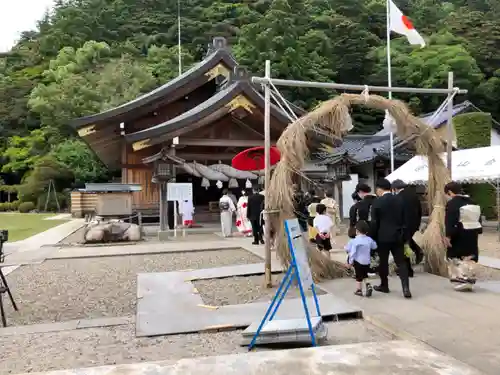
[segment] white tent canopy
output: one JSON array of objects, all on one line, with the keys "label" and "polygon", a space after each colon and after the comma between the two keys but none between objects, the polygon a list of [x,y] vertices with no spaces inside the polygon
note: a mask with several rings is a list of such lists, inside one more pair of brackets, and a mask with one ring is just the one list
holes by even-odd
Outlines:
[{"label": "white tent canopy", "polygon": [[[500,146],[492,146],[488,147],[460,150],[452,152],[452,180],[461,183],[472,183],[497,182],[500,178]],[[428,162],[427,157],[418,155],[414,157],[390,174],[387,178],[391,182],[397,179],[403,180],[406,184],[426,184],[428,180]],[[441,157],[446,164],[446,153],[442,153]]]}]

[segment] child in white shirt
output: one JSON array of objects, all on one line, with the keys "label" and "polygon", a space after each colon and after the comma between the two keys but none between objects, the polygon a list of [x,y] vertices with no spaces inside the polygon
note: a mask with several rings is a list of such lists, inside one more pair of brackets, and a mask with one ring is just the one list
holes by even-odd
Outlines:
[{"label": "child in white shirt", "polygon": [[353,267],[355,271],[355,275],[357,284],[357,288],[354,295],[363,296],[362,289],[362,283],[365,282],[366,291],[365,296],[369,297],[373,294],[373,289],[369,282],[366,282],[370,270],[371,254],[371,250],[377,249],[377,245],[373,239],[367,235],[370,228],[366,221],[360,220],[356,225],[356,237],[350,240],[345,248],[348,253],[348,267]]},{"label": "child in white shirt", "polygon": [[328,256],[332,247],[330,235],[331,229],[334,224],[332,220],[326,213],[326,205],[319,203],[316,207],[316,215],[313,221],[313,227],[317,230],[318,234],[316,236],[316,243],[318,250],[327,252]]}]

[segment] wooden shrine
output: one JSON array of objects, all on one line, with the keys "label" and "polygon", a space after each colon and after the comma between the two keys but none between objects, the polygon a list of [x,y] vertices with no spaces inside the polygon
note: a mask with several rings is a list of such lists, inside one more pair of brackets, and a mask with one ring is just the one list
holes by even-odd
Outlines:
[{"label": "wooden shrine", "polygon": [[[165,150],[181,160],[206,165],[221,163],[230,165],[232,157],[246,148],[264,145],[264,99],[257,86],[252,84],[248,72],[237,64],[228,47],[224,38],[215,38],[204,59],[178,77],[154,90],[116,108],[71,121],[72,126],[109,169],[121,169],[121,182],[127,184],[139,184],[143,189],[133,194],[133,209],[145,213],[158,213],[160,202],[157,165],[154,156]],[[195,207],[208,206],[209,202],[219,198],[221,193],[214,181],[210,181],[210,186],[202,186],[202,178],[189,173],[183,168],[168,160],[171,166],[166,173],[175,176],[177,182],[193,182]],[[271,105],[271,143],[275,143],[290,120],[277,106]],[[244,189],[244,182],[239,181],[240,186]]]}]

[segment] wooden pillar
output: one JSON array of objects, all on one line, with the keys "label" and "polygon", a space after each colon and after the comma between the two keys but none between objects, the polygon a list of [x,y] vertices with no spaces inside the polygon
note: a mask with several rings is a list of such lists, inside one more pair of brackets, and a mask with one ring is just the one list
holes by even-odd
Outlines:
[{"label": "wooden pillar", "polygon": [[159,181],[159,185],[160,205],[160,231],[165,233],[168,229],[168,210],[167,191],[167,186],[165,181]]},{"label": "wooden pillar", "polygon": [[124,184],[128,183],[128,171],[126,165],[128,164],[127,149],[127,144],[123,138],[122,143],[121,163],[122,165],[122,184]]},{"label": "wooden pillar", "polygon": [[343,208],[343,204],[342,185],[342,181],[336,181],[335,184],[338,194],[338,203],[340,211],[340,215],[343,220],[344,217]]}]

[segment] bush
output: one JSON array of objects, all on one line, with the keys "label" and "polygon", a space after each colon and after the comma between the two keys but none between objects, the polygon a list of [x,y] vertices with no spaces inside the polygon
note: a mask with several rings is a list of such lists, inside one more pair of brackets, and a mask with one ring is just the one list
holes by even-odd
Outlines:
[{"label": "bush", "polygon": [[[492,116],[488,113],[481,113],[475,112],[456,116],[453,120],[456,134],[458,147],[461,149],[467,149],[479,147],[488,147],[491,143]],[[494,187],[486,182],[479,184],[471,184],[466,187],[466,191],[470,195],[474,202],[480,206],[483,215],[488,219],[492,219],[496,218],[496,192]]]},{"label": "bush", "polygon": [[12,211],[16,211],[18,209],[19,205],[19,201],[15,201],[13,202],[8,202],[0,203],[0,212]]},{"label": "bush", "polygon": [[12,212],[13,211],[17,211],[21,202],[19,200],[15,200],[17,201],[10,202]]},{"label": "bush", "polygon": [[23,213],[27,213],[35,209],[35,204],[32,202],[24,202],[19,204],[19,212]]}]

